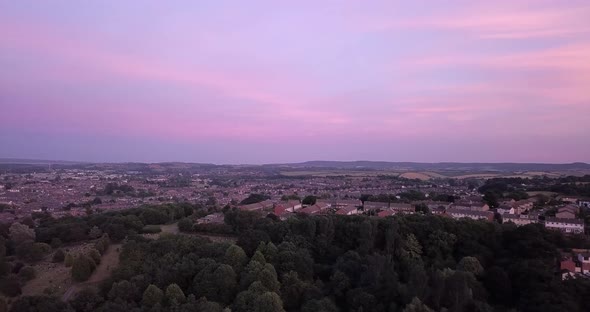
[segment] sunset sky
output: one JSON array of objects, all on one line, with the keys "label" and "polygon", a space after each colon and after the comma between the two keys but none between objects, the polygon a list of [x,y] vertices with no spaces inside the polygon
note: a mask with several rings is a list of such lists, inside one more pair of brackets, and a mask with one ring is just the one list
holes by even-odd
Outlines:
[{"label": "sunset sky", "polygon": [[95,161],[176,161],[222,163],[269,163],[314,160],[375,160],[433,162],[443,161],[472,162],[590,162],[590,0],[434,1],[352,1],[342,0],[312,1],[76,1],[0,0],[0,157]]}]

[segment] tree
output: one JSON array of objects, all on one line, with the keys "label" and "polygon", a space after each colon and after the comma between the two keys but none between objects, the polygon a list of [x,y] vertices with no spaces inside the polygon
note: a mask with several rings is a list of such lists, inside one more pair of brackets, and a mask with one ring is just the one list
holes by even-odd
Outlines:
[{"label": "tree", "polygon": [[311,300],[305,303],[302,308],[300,312],[338,312],[339,310],[337,306],[328,298],[324,298],[320,300],[317,299]]},{"label": "tree", "polygon": [[89,257],[85,255],[79,255],[73,262],[71,271],[72,277],[75,281],[79,282],[86,281],[90,277],[96,266],[95,262]]},{"label": "tree", "polygon": [[164,295],[162,291],[156,286],[152,284],[150,284],[146,289],[143,294],[142,299],[142,305],[146,306],[147,307],[152,307],[156,305],[156,304],[160,304]]},{"label": "tree", "polygon": [[419,298],[415,297],[414,297],[411,302],[412,303],[407,304],[403,311],[404,312],[432,312],[434,311],[421,302]]},{"label": "tree", "polygon": [[476,257],[463,257],[459,262],[457,265],[457,270],[458,270],[471,273],[475,275],[476,276],[478,276],[482,274],[484,270],[479,261]]},{"label": "tree", "polygon": [[96,239],[102,236],[103,232],[102,231],[99,227],[95,226],[90,230],[89,235],[89,237],[92,239]]},{"label": "tree", "polygon": [[19,245],[25,242],[35,242],[35,231],[27,226],[17,222],[15,222],[10,226],[9,231],[11,240],[16,244],[14,245]]},{"label": "tree", "polygon": [[12,274],[8,276],[1,279],[0,280],[0,292],[9,297],[14,297],[19,296],[22,292],[21,286],[18,277]]},{"label": "tree", "polygon": [[19,258],[23,260],[31,262],[38,261],[42,260],[46,254],[47,254],[51,251],[51,247],[47,244],[43,243],[36,243],[28,241],[19,245],[16,249],[16,253]]},{"label": "tree", "polygon": [[270,197],[266,195],[260,194],[250,194],[249,196],[240,202],[240,205],[246,205],[261,202],[265,200],[270,199]]},{"label": "tree", "polygon": [[74,308],[75,311],[80,312],[91,312],[96,311],[99,306],[104,302],[104,298],[96,293],[92,288],[85,288],[80,291],[72,301],[70,301],[70,305]]},{"label": "tree", "polygon": [[495,208],[499,206],[498,197],[498,196],[496,193],[489,191],[484,194],[483,199],[489,206],[491,208]]},{"label": "tree", "polygon": [[140,293],[138,287],[134,284],[126,280],[123,280],[118,282],[113,283],[107,295],[108,299],[114,301],[122,301],[129,302],[136,301],[140,299]]},{"label": "tree", "polygon": [[17,300],[12,304],[11,311],[18,312],[16,311],[39,312],[74,312],[72,308],[66,303],[65,303],[58,298],[45,296],[23,296]]},{"label": "tree", "polygon": [[317,201],[317,197],[312,195],[308,195],[302,200],[302,204],[305,205],[314,205]]},{"label": "tree", "polygon": [[29,281],[35,278],[36,276],[36,272],[34,268],[30,266],[24,266],[19,272],[19,277],[26,281]]},{"label": "tree", "polygon": [[188,218],[182,218],[178,223],[178,227],[181,232],[191,232],[193,227],[193,222]]},{"label": "tree", "polygon": [[95,264],[100,264],[101,260],[101,254],[98,250],[94,249],[91,249],[88,254],[90,258],[94,261]]},{"label": "tree", "polygon": [[181,304],[185,302],[186,301],[186,297],[184,293],[180,287],[176,284],[170,284],[166,289],[165,294],[167,302],[168,300],[169,305],[176,306]]},{"label": "tree", "polygon": [[242,248],[236,245],[230,245],[226,251],[223,261],[226,264],[230,265],[234,269],[235,273],[240,274],[245,266],[248,262],[248,258],[246,254]]},{"label": "tree", "polygon": [[237,276],[230,265],[223,264],[219,264],[213,261],[200,271],[194,278],[193,287],[195,290],[198,297],[205,297],[213,301],[224,303],[230,303],[234,297],[237,289]]}]

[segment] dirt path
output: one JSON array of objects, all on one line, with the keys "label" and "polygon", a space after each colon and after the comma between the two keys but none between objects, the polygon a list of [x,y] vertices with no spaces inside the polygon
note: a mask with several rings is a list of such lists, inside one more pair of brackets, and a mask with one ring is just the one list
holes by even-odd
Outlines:
[{"label": "dirt path", "polygon": [[114,244],[109,246],[106,253],[102,256],[100,264],[98,265],[96,269],[88,280],[82,283],[78,283],[74,284],[66,291],[62,297],[62,301],[68,301],[72,299],[76,293],[86,287],[91,286],[95,286],[104,280],[111,276],[113,270],[118,266],[119,262],[119,254],[122,244]]}]

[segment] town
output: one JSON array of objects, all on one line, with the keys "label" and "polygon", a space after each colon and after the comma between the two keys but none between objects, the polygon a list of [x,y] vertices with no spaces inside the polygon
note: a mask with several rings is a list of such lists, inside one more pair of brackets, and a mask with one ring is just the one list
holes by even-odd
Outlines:
[{"label": "town", "polygon": [[[0,221],[9,222],[21,220],[36,212],[46,212],[57,218],[64,216],[80,216],[114,210],[127,209],[144,205],[187,202],[205,206],[213,213],[199,222],[224,219],[214,218],[226,206],[248,211],[259,211],[262,215],[273,214],[282,220],[298,214],[366,215],[384,217],[400,214],[428,213],[458,219],[465,218],[503,223],[511,222],[518,226],[537,222],[549,229],[575,234],[583,234],[588,224],[590,197],[547,191],[559,183],[559,178],[549,179],[545,176],[530,177],[530,191],[520,185],[520,190],[494,196],[491,202],[481,190],[486,188],[486,182],[496,181],[486,174],[457,179],[445,177],[418,179],[407,173],[396,175],[389,171],[368,171],[351,175],[345,171],[330,175],[293,176],[289,171],[275,171],[255,166],[201,166],[151,164],[140,170],[123,166],[99,169],[40,166],[30,166],[24,174],[7,169],[0,176]],[[590,176],[579,177],[578,183],[590,183]]]}]

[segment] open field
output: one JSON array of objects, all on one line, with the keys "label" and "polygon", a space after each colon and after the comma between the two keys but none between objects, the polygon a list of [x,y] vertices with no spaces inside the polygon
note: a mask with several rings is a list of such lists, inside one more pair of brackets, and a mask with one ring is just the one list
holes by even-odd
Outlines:
[{"label": "open field", "polygon": [[433,177],[425,173],[415,172],[407,172],[399,175],[399,177],[408,179],[431,180]]}]

